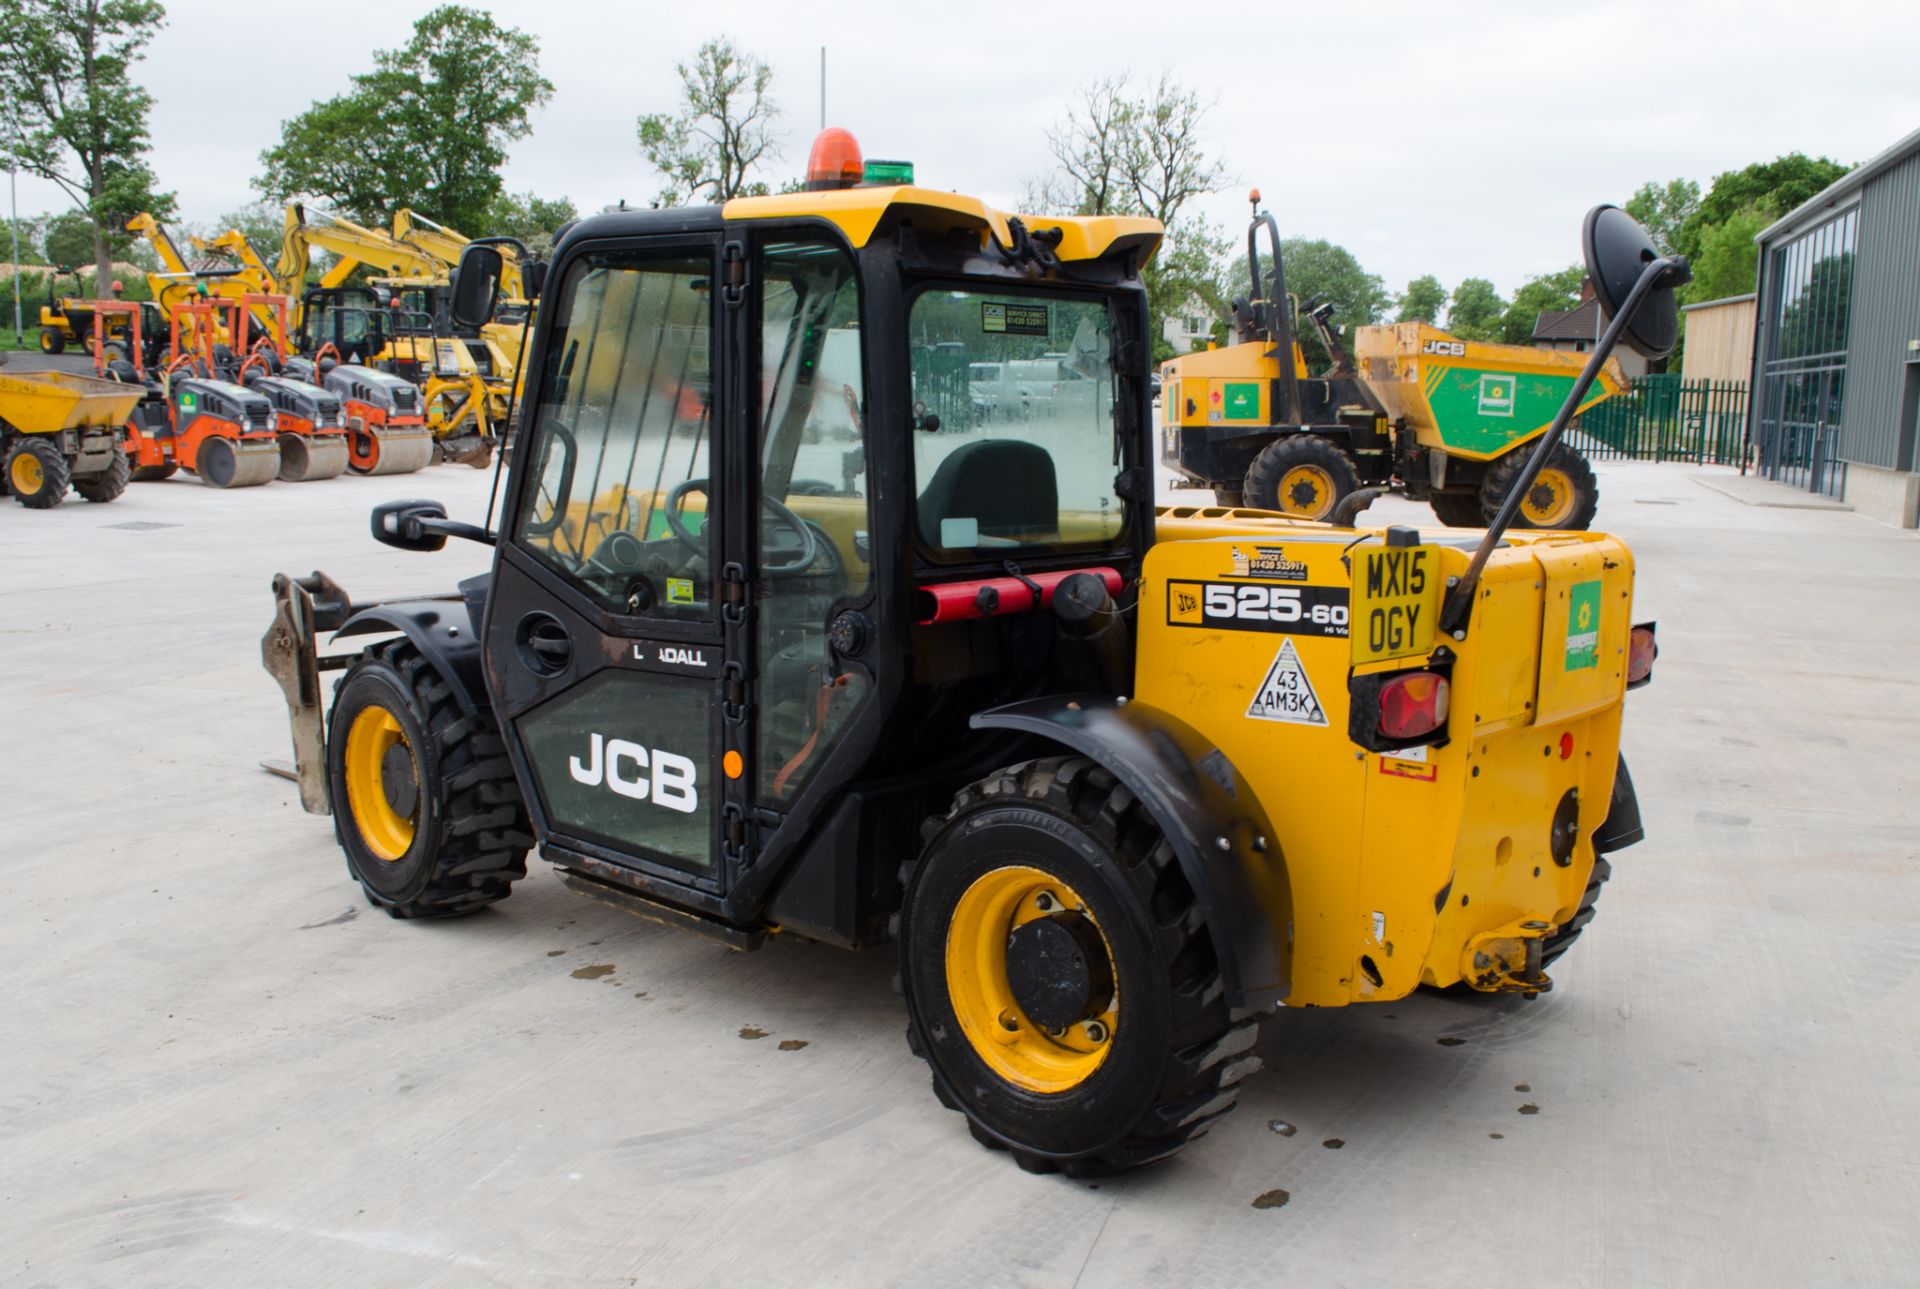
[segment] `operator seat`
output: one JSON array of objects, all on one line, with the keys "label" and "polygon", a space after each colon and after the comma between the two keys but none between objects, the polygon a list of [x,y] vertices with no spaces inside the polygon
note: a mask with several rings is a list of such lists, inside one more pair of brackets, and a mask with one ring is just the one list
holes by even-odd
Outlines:
[{"label": "operator seat", "polygon": [[940,548],[943,519],[976,519],[980,536],[1022,540],[1058,540],[1059,502],[1056,472],[1051,454],[1034,444],[1015,440],[982,440],[962,445],[943,460],[917,501],[919,533],[928,545]]}]

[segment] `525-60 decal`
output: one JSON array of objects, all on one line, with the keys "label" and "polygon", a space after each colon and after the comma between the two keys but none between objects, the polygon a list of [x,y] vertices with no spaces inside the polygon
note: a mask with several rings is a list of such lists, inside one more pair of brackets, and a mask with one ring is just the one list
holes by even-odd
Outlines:
[{"label": "525-60 decal", "polygon": [[1265,631],[1301,635],[1348,637],[1349,593],[1345,587],[1170,581],[1168,585],[1167,619],[1170,625],[1219,629]]}]

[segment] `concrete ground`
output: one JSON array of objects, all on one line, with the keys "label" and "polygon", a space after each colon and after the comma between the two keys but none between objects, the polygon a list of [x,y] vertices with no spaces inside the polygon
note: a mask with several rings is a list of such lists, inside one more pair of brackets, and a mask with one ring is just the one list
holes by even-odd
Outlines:
[{"label": "concrete ground", "polygon": [[[327,821],[301,813],[291,785],[256,768],[288,748],[283,706],[257,660],[271,573],[325,567],[358,597],[445,587],[486,562],[477,546],[409,556],[373,544],[364,517],[375,500],[427,494],[477,519],[489,476],[450,466],[412,477],[216,492],[185,479],[133,487],[118,504],[31,512],[0,501],[0,758],[6,790],[0,921],[7,985],[0,1045],[0,1283],[39,1286],[1069,1285],[1890,1285],[1915,1283],[1920,985],[1919,539],[1853,514],[1747,506],[1698,484],[1685,466],[1603,465],[1600,525],[1629,537],[1640,561],[1639,610],[1662,623],[1656,682],[1630,699],[1626,741],[1647,816],[1648,842],[1620,856],[1597,921],[1538,1001],[1417,996],[1395,1004],[1275,1017],[1238,1112],[1169,1165],[1096,1185],[1026,1175],[973,1143],[905,1048],[890,959],[781,940],[744,957],[573,896],[540,864],[507,903],[453,924],[398,924],[370,909],[349,883]],[[1390,501],[1373,518],[1425,514]]]}]

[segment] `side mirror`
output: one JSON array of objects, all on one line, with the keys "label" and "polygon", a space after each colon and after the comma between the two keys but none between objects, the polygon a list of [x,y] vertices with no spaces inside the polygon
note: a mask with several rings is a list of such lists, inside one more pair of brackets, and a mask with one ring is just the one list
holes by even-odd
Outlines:
[{"label": "side mirror", "polygon": [[502,258],[499,251],[490,246],[469,244],[463,251],[454,274],[451,313],[455,325],[464,328],[477,328],[492,320],[502,274]]},{"label": "side mirror", "polygon": [[446,519],[446,509],[437,501],[416,499],[384,503],[373,508],[371,515],[371,531],[377,541],[399,549],[418,552],[434,552],[444,548],[447,538],[445,531],[429,530],[425,521]]},{"label": "side mirror", "polygon": [[531,301],[539,297],[544,286],[548,265],[547,261],[535,260],[524,263],[521,270],[522,281],[525,298]]},{"label": "side mirror", "polygon": [[[1617,317],[1643,271],[1661,255],[1642,226],[1618,206],[1604,204],[1591,209],[1584,222],[1582,245],[1587,272],[1603,310],[1609,318]],[[1677,341],[1678,326],[1674,274],[1667,274],[1645,293],[1635,313],[1627,322],[1622,338],[1630,347],[1652,360],[1670,355]]]}]

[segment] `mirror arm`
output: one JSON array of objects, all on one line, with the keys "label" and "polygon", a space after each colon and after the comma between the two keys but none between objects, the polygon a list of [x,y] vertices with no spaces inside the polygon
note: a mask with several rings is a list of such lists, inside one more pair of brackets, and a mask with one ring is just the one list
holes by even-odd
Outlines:
[{"label": "mirror arm", "polygon": [[495,545],[496,535],[483,527],[460,521],[442,518],[421,518],[407,521],[404,526],[409,529],[415,529],[422,534],[436,534],[473,541],[486,545]]},{"label": "mirror arm", "polygon": [[1473,594],[1485,564],[1517,514],[1524,499],[1613,350],[1648,294],[1677,273],[1683,281],[1688,271],[1683,257],[1656,258],[1644,267],[1617,314],[1609,322],[1583,370],[1546,433],[1540,439],[1521,474],[1505,498],[1465,572],[1449,592],[1438,621],[1440,631],[1458,640],[1463,634],[1470,614]]}]

